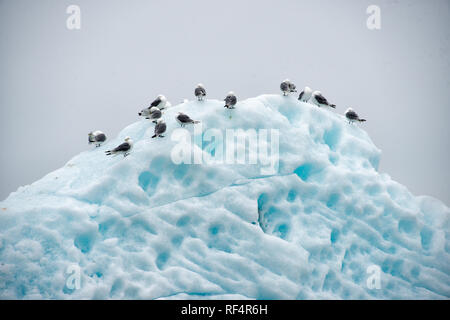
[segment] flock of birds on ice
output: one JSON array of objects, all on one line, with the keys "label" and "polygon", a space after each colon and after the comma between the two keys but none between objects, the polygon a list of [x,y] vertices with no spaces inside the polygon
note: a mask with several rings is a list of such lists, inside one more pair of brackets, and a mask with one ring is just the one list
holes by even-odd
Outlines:
[{"label": "flock of birds on ice", "polygon": [[[156,124],[152,138],[164,137],[167,128],[166,124],[162,118],[162,111],[170,105],[163,95],[159,95],[149,106],[138,113],[138,115],[150,120]],[[313,91],[309,87],[305,87],[303,91],[299,94],[298,100],[313,104],[319,107],[325,106],[335,108],[334,104],[329,103],[327,99],[322,95],[320,91]],[[129,154],[133,146],[133,142],[130,137],[126,137],[124,142],[115,148],[104,152],[109,155],[121,154],[125,157]],[[95,144],[98,148],[107,140],[106,135],[100,131],[96,131],[88,133],[88,138],[89,144]],[[284,96],[297,92],[295,84],[287,79],[280,84],[280,88]],[[188,124],[195,124],[201,121],[191,119],[188,115],[178,111],[176,119],[179,124],[183,127]],[[347,108],[345,115],[349,123],[367,121],[364,119],[360,118],[356,112],[351,108]],[[233,92],[229,92],[224,100],[225,104],[224,107],[228,109],[234,109],[237,102],[237,98]],[[194,91],[194,94],[198,101],[203,101],[206,96],[206,90],[202,84],[198,84]]]}]

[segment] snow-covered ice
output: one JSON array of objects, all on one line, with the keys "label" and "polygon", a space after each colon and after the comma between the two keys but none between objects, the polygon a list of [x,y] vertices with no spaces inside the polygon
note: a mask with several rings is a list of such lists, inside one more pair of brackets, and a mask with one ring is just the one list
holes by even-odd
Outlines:
[{"label": "snow-covered ice", "polygon": [[[263,95],[238,102],[235,110],[225,110],[223,101],[214,100],[185,102],[167,109],[163,115],[168,127],[165,138],[152,139],[154,125],[144,119],[131,124],[99,148],[90,149],[74,157],[64,166],[31,185],[20,188],[0,204],[0,298],[39,299],[198,299],[444,299],[450,297],[450,257],[449,208],[436,199],[413,195],[403,186],[377,171],[381,153],[361,127],[349,124],[344,116],[280,95]],[[202,122],[185,128],[194,134],[195,126],[205,129],[279,129],[279,160],[276,173],[264,174],[260,164],[174,164],[170,155],[177,142],[171,140],[171,133],[179,126],[174,118],[179,110]],[[134,140],[134,148],[128,157],[106,157],[103,152],[121,143],[127,135]],[[369,287],[368,282],[372,265],[380,268],[380,289]],[[75,288],[66,284],[74,265],[80,270],[80,286]],[[202,134],[197,132],[195,140],[204,153],[211,152],[207,142],[200,144]],[[237,141],[239,149],[249,147]]]}]

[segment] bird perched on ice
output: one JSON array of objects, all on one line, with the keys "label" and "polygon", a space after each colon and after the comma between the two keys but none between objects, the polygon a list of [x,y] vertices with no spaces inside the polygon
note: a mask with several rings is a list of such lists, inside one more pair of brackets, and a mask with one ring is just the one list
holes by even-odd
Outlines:
[{"label": "bird perched on ice", "polygon": [[156,107],[162,110],[169,107],[170,105],[164,95],[158,95],[156,99],[150,104],[149,108],[154,107]]},{"label": "bird perched on ice", "polygon": [[99,131],[93,131],[95,132],[90,132],[88,135],[88,143],[91,144],[95,144],[96,147],[100,147],[102,143],[104,143],[106,140],[106,136],[103,132]]},{"label": "bird perched on ice", "polygon": [[281,81],[280,87],[281,91],[282,91],[284,96],[288,95],[291,91],[290,88],[291,90],[290,86],[291,84],[289,80],[290,79],[285,79],[282,83]]},{"label": "bird perched on ice", "polygon": [[162,120],[164,119],[159,119],[156,121],[156,125],[154,131],[154,136],[153,134],[152,138],[161,137],[165,137],[162,135],[166,130],[166,123]]},{"label": "bird perched on ice", "polygon": [[151,107],[150,109],[150,113],[148,117],[146,117],[146,119],[150,119],[155,123],[157,123],[157,120],[161,118],[162,114],[161,110],[157,107]]},{"label": "bird perched on ice", "polygon": [[143,116],[147,119],[151,119],[154,123],[158,122],[156,120],[160,118],[161,118],[162,114],[161,110],[157,107],[151,107],[144,109],[138,113],[139,116]]},{"label": "bird perched on ice", "polygon": [[124,142],[115,148],[111,150],[105,151],[106,155],[112,155],[121,153],[122,154],[123,154],[125,158],[129,153],[131,150],[133,146],[133,142],[130,137],[126,137]]},{"label": "bird perched on ice", "polygon": [[234,109],[237,102],[237,98],[234,93],[235,92],[230,91],[227,95],[224,100],[225,102],[225,106],[223,107],[230,109]]},{"label": "bird perched on ice", "polygon": [[307,85],[300,94],[298,100],[302,101],[303,102],[308,102],[312,95],[312,90]]},{"label": "bird perched on ice", "polygon": [[200,122],[201,121],[191,119],[189,116],[183,113],[179,112],[177,117],[176,118],[177,122],[183,127],[187,124],[195,124]]},{"label": "bird perched on ice", "polygon": [[364,122],[366,121],[365,119],[361,119],[357,113],[351,108],[348,108],[345,113],[346,118],[349,120],[349,123],[352,123],[356,121],[360,122]]},{"label": "bird perched on ice", "polygon": [[329,107],[333,108],[337,107],[333,104],[330,104],[327,100],[321,93],[320,91],[314,91],[312,94],[311,101],[312,103],[317,105],[319,107],[323,105],[329,106]]},{"label": "bird perched on ice", "polygon": [[198,101],[202,101],[203,99],[206,95],[206,91],[203,85],[202,84],[198,84],[194,91],[195,96],[197,97]]}]

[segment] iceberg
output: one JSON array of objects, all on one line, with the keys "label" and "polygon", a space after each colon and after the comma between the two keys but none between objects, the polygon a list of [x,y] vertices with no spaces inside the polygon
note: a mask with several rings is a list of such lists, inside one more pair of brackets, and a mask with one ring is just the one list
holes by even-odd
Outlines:
[{"label": "iceberg", "polygon": [[[187,101],[164,110],[163,117],[168,127],[165,138],[151,139],[155,125],[144,118],[130,125],[100,147],[87,150],[74,157],[64,166],[30,185],[21,187],[0,204],[0,299],[448,299],[450,295],[450,210],[441,201],[425,196],[414,196],[406,188],[378,170],[381,153],[364,130],[348,122],[342,115],[282,95],[262,95],[238,102],[234,110],[225,110],[223,100]],[[120,144],[127,135],[133,139],[135,145],[129,156],[106,157],[104,152]],[[174,118],[180,111],[202,122],[181,129]]]}]

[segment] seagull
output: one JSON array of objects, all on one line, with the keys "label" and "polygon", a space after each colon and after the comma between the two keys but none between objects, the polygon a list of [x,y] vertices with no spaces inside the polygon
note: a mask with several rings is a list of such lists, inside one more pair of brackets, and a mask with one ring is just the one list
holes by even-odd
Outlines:
[{"label": "seagull", "polygon": [[281,81],[280,88],[283,93],[283,96],[285,96],[289,94],[290,90],[290,84],[291,86],[289,79],[285,79],[282,83]]},{"label": "seagull", "polygon": [[150,107],[142,110],[137,114],[140,116],[142,116],[146,118],[147,119],[151,119],[155,124],[157,119],[161,118],[162,114],[161,110],[157,107]]},{"label": "seagull", "polygon": [[151,107],[149,117],[145,118],[153,120],[154,123],[157,123],[157,120],[161,118],[162,114],[161,110],[157,107]]},{"label": "seagull", "polygon": [[156,121],[156,125],[154,131],[154,136],[153,134],[152,138],[160,137],[164,137],[162,134],[165,132],[167,127],[165,121],[164,123],[163,119],[159,119]]},{"label": "seagull", "polygon": [[124,142],[115,148],[111,150],[105,151],[106,155],[112,155],[120,153],[122,153],[124,156],[125,157],[129,155],[129,151],[131,150],[133,146],[133,142],[130,137],[126,137]]},{"label": "seagull", "polygon": [[227,95],[225,99],[224,98],[225,104],[225,106],[223,107],[230,109],[235,109],[235,106],[237,102],[237,98],[234,93],[235,92],[230,91]]},{"label": "seagull", "polygon": [[176,118],[177,122],[183,127],[187,124],[195,124],[201,122],[197,120],[192,120],[189,116],[183,113],[179,112],[177,117]]},{"label": "seagull", "polygon": [[165,108],[169,107],[167,100],[164,95],[158,95],[156,99],[150,104],[149,108],[153,107],[157,107],[161,110],[163,110]]},{"label": "seagull", "polygon": [[325,105],[333,108],[337,107],[333,104],[330,104],[324,96],[322,95],[320,91],[314,91],[311,98],[312,103],[317,105],[319,108],[321,105]]},{"label": "seagull", "polygon": [[308,102],[312,95],[312,90],[307,85],[302,92],[300,94],[298,100],[299,100],[303,102]]},{"label": "seagull", "polygon": [[349,123],[352,123],[356,121],[363,122],[367,121],[364,119],[359,118],[358,114],[351,108],[348,108],[345,113],[346,118],[349,120]]},{"label": "seagull", "polygon": [[206,91],[203,85],[202,84],[198,84],[194,91],[195,96],[197,97],[198,101],[202,101],[203,99],[206,95]]},{"label": "seagull", "polygon": [[90,132],[88,135],[88,143],[91,144],[95,143],[96,147],[100,147],[102,143],[104,143],[106,140],[106,136],[103,132],[99,131],[93,131],[95,132]]}]

